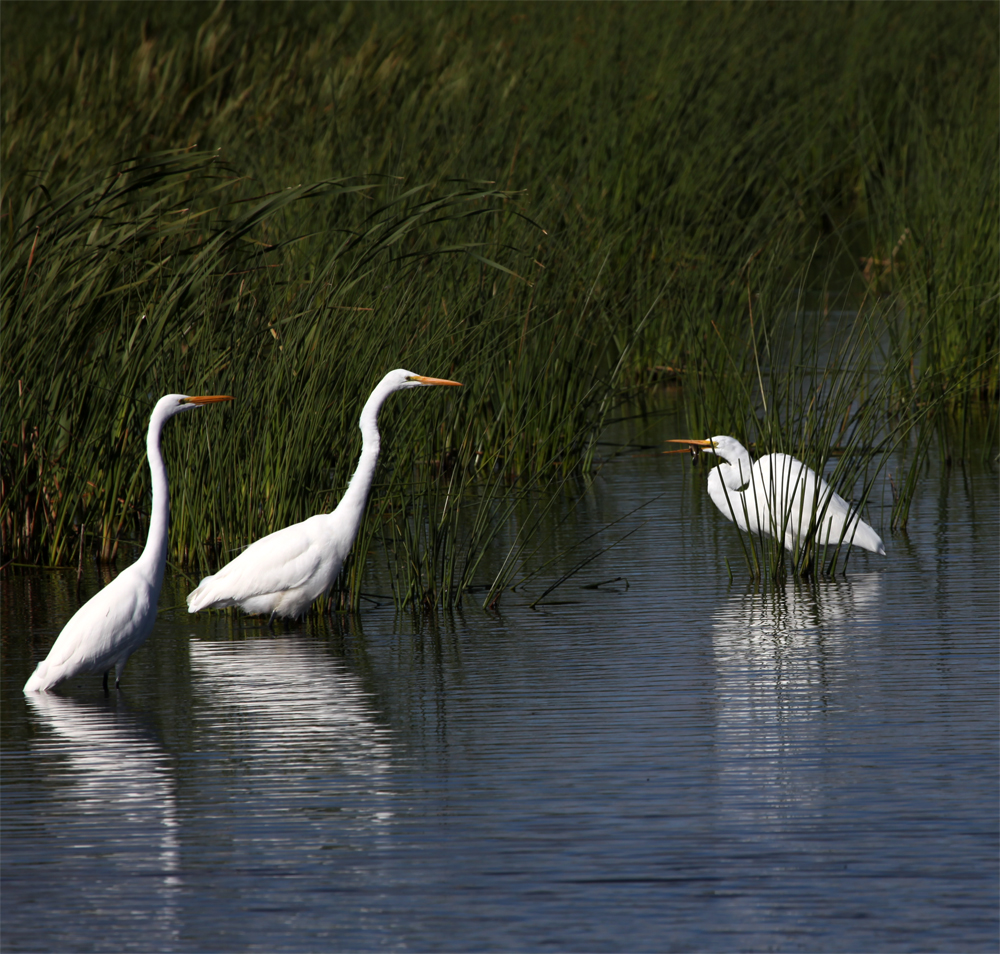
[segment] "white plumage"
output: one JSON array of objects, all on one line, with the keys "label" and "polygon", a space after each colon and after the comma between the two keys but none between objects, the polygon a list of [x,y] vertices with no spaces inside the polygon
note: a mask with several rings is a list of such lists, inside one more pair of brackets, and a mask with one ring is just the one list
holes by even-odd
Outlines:
[{"label": "white plumage", "polygon": [[304,614],[313,601],[331,588],[353,546],[373,479],[380,446],[377,415],[385,399],[397,390],[430,385],[451,385],[460,386],[459,382],[416,375],[402,368],[387,374],[372,392],[361,413],[359,423],[363,441],[358,466],[338,506],[331,513],[319,514],[257,540],[217,573],[204,579],[187,597],[188,610],[192,613],[205,609],[237,606],[246,613],[295,618]]},{"label": "white plumage", "polygon": [[230,396],[194,396],[172,394],[159,399],[151,415],[147,435],[147,456],[152,478],[152,501],[150,525],[146,546],[138,560],[123,571],[74,614],[59,635],[45,660],[40,663],[23,688],[23,692],[47,691],[63,680],[81,673],[103,672],[106,691],[108,670],[115,668],[117,687],[129,656],[145,642],[153,627],[166,562],[169,514],[169,493],[166,469],[160,449],[162,426],[174,415],[208,403],[232,400]]},{"label": "white plumage", "polygon": [[748,451],[731,436],[717,436],[707,440],[673,440],[719,456],[724,461],[709,473],[708,493],[721,512],[745,531],[779,537],[789,551],[803,545],[814,527],[814,541],[821,545],[855,545],[880,555],[885,555],[884,545],[879,535],[852,510],[849,504],[809,467],[785,454],[770,454],[753,463]]}]

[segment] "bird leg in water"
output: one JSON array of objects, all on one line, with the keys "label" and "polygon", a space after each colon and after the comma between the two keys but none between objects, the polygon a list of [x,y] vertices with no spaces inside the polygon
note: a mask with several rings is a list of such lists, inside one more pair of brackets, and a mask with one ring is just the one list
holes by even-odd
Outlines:
[{"label": "bird leg in water", "polygon": [[103,677],[103,690],[105,697],[109,696],[108,677],[110,670],[105,670]]}]

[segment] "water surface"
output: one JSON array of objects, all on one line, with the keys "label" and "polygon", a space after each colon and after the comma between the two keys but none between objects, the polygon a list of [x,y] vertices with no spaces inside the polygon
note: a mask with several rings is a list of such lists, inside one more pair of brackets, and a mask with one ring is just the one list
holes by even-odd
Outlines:
[{"label": "water surface", "polygon": [[[100,584],[93,572],[78,596],[73,572],[40,572],[3,580],[2,947],[8,951],[624,950],[996,951],[998,943],[997,487],[995,475],[973,467],[928,474],[905,534],[885,534],[889,558],[853,555],[846,576],[761,591],[746,583],[734,530],[706,498],[703,478],[681,458],[639,452],[605,468],[558,541],[559,548],[659,497],[590,547],[640,529],[560,588],[535,611],[526,604],[562,573],[557,564],[529,594],[505,594],[501,616],[486,616],[472,601],[458,613],[416,618],[376,605],[353,618],[315,620],[273,636],[257,622],[182,611],[186,582],[178,573],[168,581],[153,638],[128,664],[121,693],[104,699],[98,677],[79,677],[52,696],[23,697],[19,688],[76,606]],[[570,567],[586,549],[563,557]]]}]

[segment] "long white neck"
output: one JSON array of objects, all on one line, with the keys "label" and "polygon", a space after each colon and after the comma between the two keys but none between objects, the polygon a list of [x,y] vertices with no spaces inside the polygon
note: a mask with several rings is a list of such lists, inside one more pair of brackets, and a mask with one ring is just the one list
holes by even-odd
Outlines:
[{"label": "long white neck", "polygon": [[731,480],[725,480],[723,472],[731,470],[728,464],[721,464],[710,471],[707,483],[707,489],[710,497],[719,510],[729,519],[734,521],[744,530],[748,529],[742,492],[738,489],[739,485],[734,487]]},{"label": "long white neck", "polygon": [[361,518],[373,481],[380,449],[380,436],[377,425],[378,413],[385,400],[396,388],[383,381],[375,388],[363,408],[360,416],[359,425],[362,435],[362,449],[356,469],[342,498],[333,512],[338,515],[338,519],[350,521],[350,531],[353,535],[360,526]]},{"label": "long white neck", "polygon": [[725,486],[731,490],[740,490],[750,481],[752,462],[749,452],[741,448],[742,455],[728,457],[712,471],[718,474]]},{"label": "long white neck", "polygon": [[151,474],[152,496],[149,531],[145,548],[137,563],[145,568],[147,574],[158,586],[162,581],[167,555],[169,512],[169,491],[167,473],[160,445],[162,429],[168,416],[155,411],[150,421],[147,436],[147,456]]},{"label": "long white neck", "polygon": [[749,453],[734,441],[736,448],[730,449],[721,463],[710,471],[707,486],[710,497],[721,512],[744,530],[755,529],[761,525],[761,504],[756,498],[753,486],[744,491],[752,477],[752,463]]}]

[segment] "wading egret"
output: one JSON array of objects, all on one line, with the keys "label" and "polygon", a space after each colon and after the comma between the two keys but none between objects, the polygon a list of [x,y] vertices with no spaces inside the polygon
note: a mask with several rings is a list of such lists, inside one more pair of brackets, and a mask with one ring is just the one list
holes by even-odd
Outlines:
[{"label": "wading egret", "polygon": [[422,376],[399,368],[388,373],[374,389],[361,412],[359,426],[362,433],[362,449],[357,468],[340,502],[332,512],[315,515],[303,521],[272,533],[254,542],[216,574],[202,579],[198,587],[187,595],[188,612],[194,613],[204,609],[237,606],[247,614],[269,614],[269,624],[276,615],[289,618],[300,617],[315,599],[329,590],[337,577],[354,543],[374,476],[380,445],[377,415],[388,395],[400,390],[433,385],[462,386],[459,382]]},{"label": "wading egret", "polygon": [[128,659],[147,639],[155,621],[167,554],[169,511],[169,491],[166,469],[160,447],[161,432],[167,420],[179,413],[207,404],[233,400],[230,396],[191,396],[172,394],[162,397],[156,404],[151,415],[147,435],[147,454],[152,482],[152,502],[149,531],[145,548],[137,561],[128,567],[77,611],[62,630],[45,660],[40,663],[25,685],[23,692],[48,691],[61,681],[81,673],[103,672],[105,693],[108,687],[108,672],[115,667],[117,687]]},{"label": "wading egret", "polygon": [[724,461],[710,471],[707,491],[718,509],[745,531],[779,537],[789,551],[805,543],[811,527],[816,529],[813,538],[819,545],[850,544],[881,555],[886,555],[880,536],[852,510],[849,504],[812,470],[801,462],[785,454],[770,454],[753,463],[748,451],[731,436],[717,436],[706,440],[680,439],[671,441],[717,455]]}]

